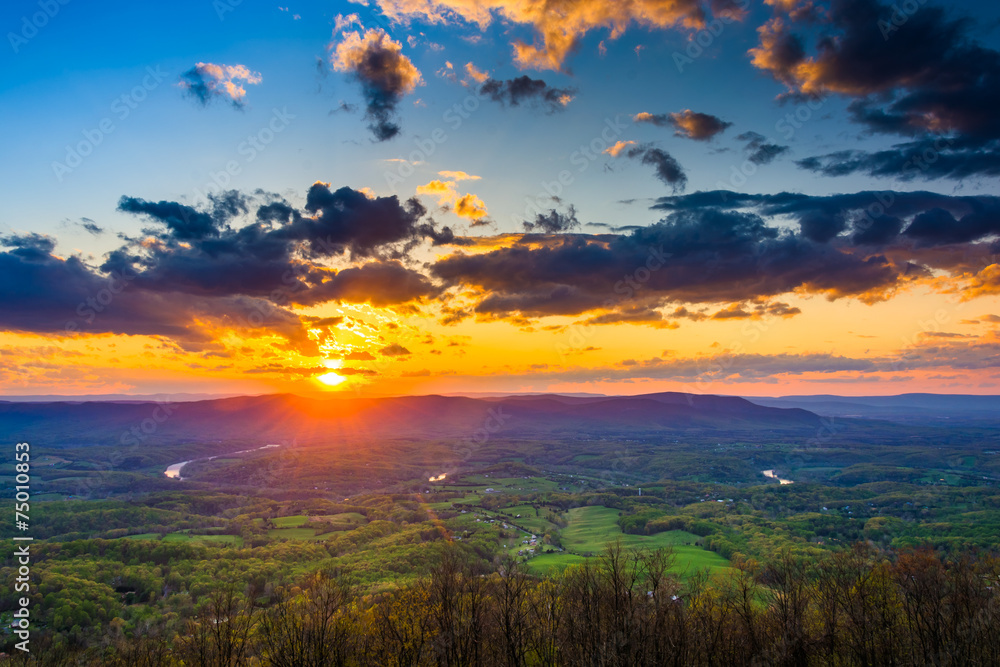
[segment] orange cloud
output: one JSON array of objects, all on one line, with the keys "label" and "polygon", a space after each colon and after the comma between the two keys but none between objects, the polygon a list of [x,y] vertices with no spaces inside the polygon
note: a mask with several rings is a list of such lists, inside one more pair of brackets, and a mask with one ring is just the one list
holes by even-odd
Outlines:
[{"label": "orange cloud", "polygon": [[416,188],[416,194],[425,194],[442,197],[446,196],[450,200],[453,196],[458,197],[453,187],[454,182],[448,181],[443,181],[436,179],[424,185],[421,185]]},{"label": "orange cloud", "polygon": [[811,0],[764,0],[764,4],[773,8],[776,13],[784,13],[796,20],[804,19],[818,10]]},{"label": "orange cloud", "polygon": [[985,267],[976,273],[973,277],[969,286],[963,290],[962,295],[963,300],[968,300],[979,296],[994,295],[1000,294],[1000,264],[993,263]]},{"label": "orange cloud", "polygon": [[751,62],[756,68],[766,71],[793,88],[799,85],[801,77],[797,75],[796,71],[801,64],[800,55],[790,37],[789,28],[786,22],[780,16],[769,20],[758,29],[759,39],[759,46],[750,49]]},{"label": "orange cloud", "polygon": [[377,0],[384,14],[393,20],[421,19],[430,23],[447,23],[457,21],[474,24],[483,31],[496,19],[532,27],[537,35],[531,45],[516,39],[513,44],[515,63],[522,69],[561,70],[567,57],[586,33],[598,29],[609,29],[611,40],[621,36],[630,25],[635,24],[646,28],[663,29],[676,27],[699,28],[706,23],[706,15],[699,4],[688,0],[628,0],[620,2],[606,2],[602,0],[552,0],[542,3],[531,0]]},{"label": "orange cloud", "polygon": [[461,171],[446,171],[439,171],[438,175],[453,181],[472,180],[481,180],[481,176],[468,174],[467,172]]},{"label": "orange cloud", "polygon": [[631,140],[625,141],[619,140],[613,145],[605,149],[603,153],[614,157],[618,157],[618,155],[630,145],[634,145],[637,143]]},{"label": "orange cloud", "polygon": [[459,195],[454,186],[457,180],[479,180],[479,176],[472,176],[464,172],[457,172],[443,171],[438,173],[443,176],[452,176],[453,180],[443,181],[438,178],[416,188],[416,194],[423,194],[438,197],[439,204],[452,206],[454,213],[460,217],[469,220],[473,225],[482,224],[488,213],[485,203],[477,196],[471,193]]},{"label": "orange cloud", "polygon": [[489,78],[489,74],[478,69],[475,66],[471,61],[465,65],[465,71],[469,77],[479,84],[483,83]]},{"label": "orange cloud", "polygon": [[688,108],[680,112],[669,114],[670,123],[676,128],[675,135],[691,139],[704,141],[712,138],[733,124],[722,120],[712,115],[693,111]]},{"label": "orange cloud", "polygon": [[[382,29],[369,29],[362,35],[357,32],[346,33],[343,41],[335,47],[332,57],[332,65],[337,71],[356,72],[363,75],[367,72],[380,81],[393,79],[393,85],[384,86],[402,94],[410,93],[423,82],[421,73],[406,56],[402,54],[402,43],[392,40]],[[373,64],[367,61],[370,53],[387,53],[395,57],[383,59],[377,64],[381,67],[378,71],[369,71],[374,69]]]},{"label": "orange cloud", "polygon": [[448,79],[453,82],[456,81],[456,76],[453,64],[449,61],[445,61],[445,66],[440,69],[436,72],[437,76]]},{"label": "orange cloud", "polygon": [[455,213],[460,217],[465,218],[471,221],[475,224],[480,223],[488,214],[485,203],[475,195],[470,193],[461,197],[455,202],[454,209]]}]

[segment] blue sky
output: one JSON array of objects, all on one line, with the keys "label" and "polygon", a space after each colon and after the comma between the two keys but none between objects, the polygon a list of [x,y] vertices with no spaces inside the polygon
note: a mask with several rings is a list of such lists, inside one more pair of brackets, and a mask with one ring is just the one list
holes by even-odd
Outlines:
[{"label": "blue sky", "polygon": [[[674,137],[669,129],[648,126],[628,127],[621,139],[660,142],[688,168],[691,191],[730,182],[733,167],[744,162],[736,135],[749,130],[780,139],[776,124],[797,105],[775,101],[784,87],[752,67],[745,52],[756,42],[755,20],[728,24],[701,56],[678,72],[671,54],[686,51],[687,35],[635,27],[613,42],[604,29],[585,35],[569,64],[573,74],[545,74],[551,85],[575,87],[579,92],[567,111],[553,115],[483,103],[457,131],[441,118],[447,108],[466,99],[469,90],[435,75],[445,62],[473,62],[503,78],[517,75],[501,26],[492,27],[480,44],[469,44],[461,37],[480,34],[477,30],[415,24],[388,26],[395,39],[418,36],[416,47],[403,46],[426,81],[402,106],[405,135],[377,145],[361,132],[358,114],[328,114],[342,101],[358,104],[359,92],[341,73],[316,74],[316,58],[327,59],[336,15],[357,12],[366,26],[390,25],[366,7],[348,3],[302,3],[283,12],[276,4],[242,2],[220,16],[211,2],[180,2],[167,6],[105,2],[89,5],[70,1],[16,53],[5,49],[0,108],[10,135],[0,177],[18,194],[0,214],[6,228],[43,230],[97,251],[94,240],[60,226],[63,220],[85,216],[125,231],[137,223],[113,210],[123,193],[153,199],[192,199],[237,153],[240,142],[266,125],[276,107],[295,115],[294,122],[231,182],[234,187],[300,193],[315,180],[369,187],[388,195],[381,160],[406,157],[439,126],[450,138],[396,193],[405,196],[440,169],[458,169],[484,177],[479,195],[490,205],[501,230],[511,232],[510,218],[523,212],[523,197],[534,196],[567,165],[574,150],[599,135],[606,118],[689,108],[716,115],[735,125],[706,146]],[[657,218],[641,204],[621,205],[618,200],[652,198],[665,194],[663,186],[644,169],[602,157],[576,177],[566,193],[586,221],[645,225]],[[176,85],[180,73],[201,62],[242,63],[263,75],[263,83],[249,88],[247,109],[239,112],[219,103],[204,109],[183,97]],[[855,144],[861,131],[843,119],[844,101],[830,98],[789,141],[795,157]],[[790,189],[817,195],[868,187],[865,177],[824,178],[807,175],[786,160],[755,173],[743,189],[756,192]],[[108,117],[115,128],[80,166],[59,180],[52,166]],[[148,67],[167,75],[124,119],[111,105],[143,84]],[[5,5],[2,25],[17,28],[38,4],[27,2]],[[597,55],[600,41],[607,43],[607,56]],[[444,50],[427,49],[428,41],[442,45]],[[989,191],[989,183],[965,186]]]}]

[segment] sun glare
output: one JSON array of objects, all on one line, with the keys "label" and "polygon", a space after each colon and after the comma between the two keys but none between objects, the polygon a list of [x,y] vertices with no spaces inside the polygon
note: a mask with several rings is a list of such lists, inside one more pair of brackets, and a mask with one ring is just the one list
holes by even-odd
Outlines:
[{"label": "sun glare", "polygon": [[328,386],[336,386],[344,382],[346,378],[334,372],[330,372],[316,377],[315,379],[321,383]]},{"label": "sun glare", "polygon": [[347,378],[333,371],[343,366],[343,359],[327,359],[323,361],[323,365],[332,371],[313,378],[325,386],[336,386],[344,382]]}]

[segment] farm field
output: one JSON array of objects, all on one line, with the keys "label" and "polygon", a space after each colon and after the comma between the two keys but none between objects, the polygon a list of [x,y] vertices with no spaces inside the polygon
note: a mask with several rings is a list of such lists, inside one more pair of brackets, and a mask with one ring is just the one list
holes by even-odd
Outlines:
[{"label": "farm field", "polygon": [[564,553],[542,554],[529,560],[529,566],[533,571],[542,572],[555,569],[560,571],[569,565],[582,562],[589,556],[598,556],[608,543],[620,540],[627,549],[654,549],[666,547],[673,548],[676,559],[673,570],[676,574],[687,575],[699,570],[708,570],[710,574],[722,573],[730,567],[728,561],[719,555],[694,544],[699,538],[694,534],[678,530],[664,532],[649,536],[625,534],[617,524],[619,510],[595,505],[571,509],[566,513],[569,523],[561,532]]}]

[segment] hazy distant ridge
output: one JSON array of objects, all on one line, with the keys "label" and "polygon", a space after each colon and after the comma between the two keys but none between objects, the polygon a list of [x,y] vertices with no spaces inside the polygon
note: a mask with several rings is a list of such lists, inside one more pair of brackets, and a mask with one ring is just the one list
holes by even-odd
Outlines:
[{"label": "hazy distant ridge", "polygon": [[830,395],[813,395],[770,397],[746,397],[749,401],[762,406],[805,409],[823,416],[844,417],[861,417],[906,422],[939,422],[970,421],[1000,423],[1000,396],[985,395],[909,393],[891,396],[865,396],[849,397]]}]

